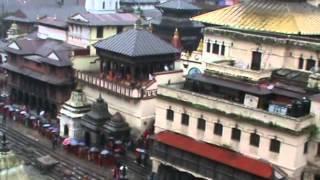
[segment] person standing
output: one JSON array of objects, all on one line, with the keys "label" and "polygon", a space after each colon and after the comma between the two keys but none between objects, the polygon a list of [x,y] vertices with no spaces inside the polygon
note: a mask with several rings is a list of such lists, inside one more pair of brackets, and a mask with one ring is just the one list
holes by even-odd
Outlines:
[{"label": "person standing", "polygon": [[128,180],[128,167],[126,165],[122,165],[120,168],[120,180]]},{"label": "person standing", "polygon": [[52,139],[52,148],[54,151],[57,145],[58,139],[57,141],[57,136],[54,136]]},{"label": "person standing", "polygon": [[119,180],[120,178],[120,170],[121,164],[119,163],[117,163],[115,167],[114,167],[112,171],[113,173],[113,179],[115,180]]}]

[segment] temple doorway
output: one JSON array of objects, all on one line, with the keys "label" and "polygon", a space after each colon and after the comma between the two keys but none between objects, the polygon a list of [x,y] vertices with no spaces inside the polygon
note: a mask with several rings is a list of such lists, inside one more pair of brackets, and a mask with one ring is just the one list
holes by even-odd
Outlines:
[{"label": "temple doorway", "polygon": [[85,142],[86,146],[90,147],[91,145],[91,137],[90,133],[86,131],[84,135]]},{"label": "temple doorway", "polygon": [[67,137],[69,136],[69,128],[67,124],[65,124],[64,127],[64,136]]}]

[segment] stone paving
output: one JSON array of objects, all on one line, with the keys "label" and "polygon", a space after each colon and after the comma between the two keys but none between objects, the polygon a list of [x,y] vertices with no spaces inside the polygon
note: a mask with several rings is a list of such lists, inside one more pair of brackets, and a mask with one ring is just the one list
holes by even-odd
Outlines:
[{"label": "stone paving", "polygon": [[[86,160],[85,159],[81,159],[72,154],[68,153],[60,146],[55,149],[55,153],[63,155],[67,155],[75,161],[76,163],[74,168],[78,167],[77,166],[76,164],[79,164],[84,165],[90,169],[93,169],[101,174],[105,174],[106,175],[106,179],[112,179],[112,167],[108,168],[109,167],[101,167],[94,163]],[[28,128],[21,124],[13,121],[7,121],[7,126],[9,126],[23,134],[28,137],[38,142],[44,146],[48,147],[52,147],[51,141],[49,139],[38,133],[38,131]],[[139,180],[147,179],[147,177],[142,177],[139,173],[131,171],[129,166],[129,179],[132,180],[136,179]],[[133,154],[129,154],[130,158],[129,157],[130,161],[131,161],[133,161],[132,158]],[[131,167],[132,166],[132,162],[131,163]]]}]

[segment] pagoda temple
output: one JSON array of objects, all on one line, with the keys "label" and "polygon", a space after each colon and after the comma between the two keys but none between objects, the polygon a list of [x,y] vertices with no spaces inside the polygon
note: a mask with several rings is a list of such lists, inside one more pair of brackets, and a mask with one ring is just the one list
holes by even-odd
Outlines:
[{"label": "pagoda temple", "polygon": [[110,106],[110,113],[120,112],[123,117],[128,123],[132,129],[131,134],[138,135],[145,130],[152,123],[154,116],[154,103],[158,84],[172,82],[181,81],[183,77],[181,70],[175,70],[175,62],[179,56],[179,50],[150,32],[140,28],[138,23],[135,28],[100,41],[95,44],[96,49],[100,59],[100,71],[95,73],[89,73],[82,71],[76,71],[76,78],[84,84],[84,91],[87,95],[89,100],[97,97],[100,93],[103,98],[107,99]]},{"label": "pagoda temple", "polygon": [[183,49],[189,51],[195,50],[198,44],[201,37],[201,30],[203,27],[202,23],[191,21],[189,18],[199,13],[201,9],[196,6],[192,5],[192,4],[182,0],[171,0],[160,4],[156,7],[162,12],[162,16],[154,18],[151,22],[152,26],[153,33],[157,34],[158,36],[167,41],[170,42],[173,36],[176,29],[178,29],[180,34]]},{"label": "pagoda temple", "polygon": [[86,146],[100,146],[104,144],[106,139],[101,129],[106,121],[110,120],[111,116],[108,109],[108,104],[103,100],[101,96],[99,96],[99,98],[92,104],[91,109],[91,110],[82,117],[81,126],[82,129],[84,133],[83,136]]},{"label": "pagoda temple", "polygon": [[77,87],[77,89],[71,92],[71,98],[66,102],[65,102],[60,111],[60,136],[64,137],[68,137],[76,139],[80,139],[81,137],[81,127],[80,125],[81,119],[85,114],[85,113],[89,112],[91,107],[89,103],[87,101],[86,97],[81,88]]}]

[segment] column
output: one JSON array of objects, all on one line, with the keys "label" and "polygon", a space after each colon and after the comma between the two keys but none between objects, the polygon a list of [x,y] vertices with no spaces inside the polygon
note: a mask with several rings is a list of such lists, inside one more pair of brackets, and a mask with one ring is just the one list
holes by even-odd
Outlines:
[{"label": "column", "polygon": [[137,78],[135,77],[136,73],[136,69],[134,65],[130,66],[130,71],[131,77],[133,81]]},{"label": "column", "polygon": [[100,73],[103,73],[104,68],[103,70],[104,64],[104,62],[101,58],[100,61]]}]

